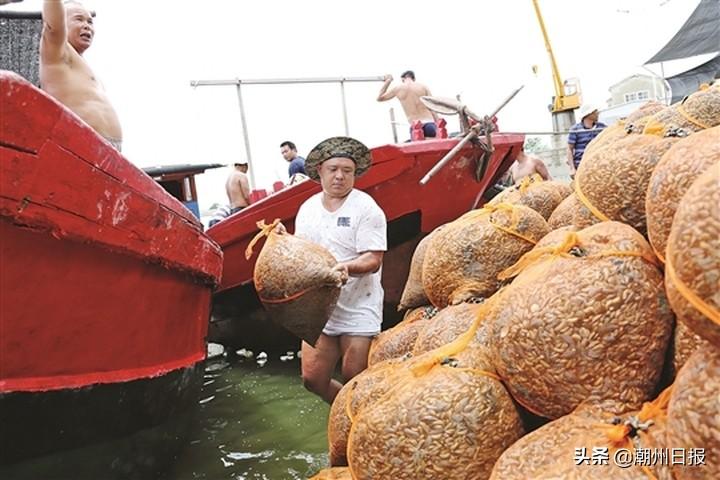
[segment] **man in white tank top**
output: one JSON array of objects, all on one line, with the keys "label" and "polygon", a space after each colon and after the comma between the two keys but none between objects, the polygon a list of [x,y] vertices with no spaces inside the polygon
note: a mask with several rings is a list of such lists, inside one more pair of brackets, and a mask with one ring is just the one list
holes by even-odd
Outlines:
[{"label": "man in white tank top", "polygon": [[365,145],[349,137],[333,137],[322,142],[308,155],[305,166],[308,176],[322,185],[322,191],[305,201],[299,209],[295,223],[295,234],[327,248],[339,262],[336,268],[345,284],[341,291],[338,303],[315,346],[302,342],[302,378],[306,388],[331,403],[343,385],[332,377],[337,363],[341,360],[342,377],[347,381],[365,369],[371,340],[380,331],[382,319],[383,291],[380,280],[383,255],[387,248],[386,231],[386,218],[383,212],[369,195],[353,188],[356,176],[363,174],[371,164],[370,152]]}]

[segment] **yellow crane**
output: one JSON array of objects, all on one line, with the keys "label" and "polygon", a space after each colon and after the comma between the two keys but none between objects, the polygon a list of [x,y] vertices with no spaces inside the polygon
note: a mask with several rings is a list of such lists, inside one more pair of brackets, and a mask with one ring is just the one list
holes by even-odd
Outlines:
[{"label": "yellow crane", "polygon": [[576,79],[563,81],[558,68],[545,26],[541,12],[539,7],[538,0],[533,0],[533,3],[537,17],[544,39],[546,48],[550,58],[552,70],[555,93],[551,110],[554,115],[563,112],[570,112],[574,119],[573,111],[579,107],[581,103],[581,96],[579,83]]}]

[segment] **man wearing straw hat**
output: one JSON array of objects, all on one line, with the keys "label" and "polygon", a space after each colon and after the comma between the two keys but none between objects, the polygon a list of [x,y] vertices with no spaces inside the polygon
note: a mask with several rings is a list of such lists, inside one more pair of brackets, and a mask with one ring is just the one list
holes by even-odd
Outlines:
[{"label": "man wearing straw hat", "polygon": [[599,115],[598,109],[591,104],[583,104],[579,111],[580,122],[571,127],[568,139],[567,159],[571,177],[574,177],[577,169],[580,163],[586,147],[607,125],[598,121]]},{"label": "man wearing straw hat", "polygon": [[325,140],[316,146],[307,157],[305,167],[307,175],[313,180],[321,183],[322,191],[306,200],[299,209],[295,223],[295,234],[327,248],[339,262],[335,268],[341,281],[345,282],[334,310],[314,348],[306,342],[302,342],[302,378],[306,388],[331,404],[343,384],[331,378],[339,360],[345,382],[366,368],[371,339],[380,332],[382,319],[383,291],[380,280],[383,255],[387,248],[385,214],[369,195],[354,188],[355,178],[365,173],[372,163],[369,148],[351,137],[334,137]]}]

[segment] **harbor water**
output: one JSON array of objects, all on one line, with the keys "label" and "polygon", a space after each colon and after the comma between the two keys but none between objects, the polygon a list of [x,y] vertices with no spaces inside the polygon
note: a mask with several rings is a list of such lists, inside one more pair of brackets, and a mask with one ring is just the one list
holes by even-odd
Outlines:
[{"label": "harbor water", "polygon": [[265,480],[306,479],[327,465],[327,419],[330,406],[304,389],[300,377],[300,362],[296,355],[284,355],[282,360],[276,355],[270,355],[266,363],[255,358],[234,357],[207,362],[204,384],[198,410],[185,446],[163,480],[227,479],[240,480]]}]

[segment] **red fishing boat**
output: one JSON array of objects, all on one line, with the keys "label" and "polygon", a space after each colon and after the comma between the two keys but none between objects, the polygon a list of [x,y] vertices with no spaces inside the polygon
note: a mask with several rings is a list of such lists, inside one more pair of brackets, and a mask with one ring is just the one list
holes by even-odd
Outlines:
[{"label": "red fishing boat", "polygon": [[[384,327],[394,324],[399,318],[396,308],[407,278],[411,257],[418,242],[433,229],[484,203],[483,194],[495,184],[512,163],[522,147],[525,135],[492,133],[491,137],[478,138],[469,142],[456,138],[432,139],[402,144],[389,144],[372,149],[372,165],[369,171],[356,182],[356,187],[370,194],[384,211],[388,221],[388,251],[384,258],[382,282],[385,292]],[[261,220],[272,221],[278,217],[292,233],[294,226],[294,218],[300,205],[310,196],[320,191],[320,184],[310,181],[305,181],[270,195],[209,229],[208,234],[221,245],[224,255],[223,279],[213,299],[213,308],[209,337],[213,341],[256,349],[279,350],[297,348],[299,341],[269,321],[256,295],[252,282],[255,257],[245,260],[245,249],[257,232],[256,222]],[[449,162],[441,169],[433,169],[452,149],[454,154]],[[436,171],[426,184],[421,184],[421,179],[432,169]],[[259,251],[261,243],[254,248]]]},{"label": "red fishing boat", "polygon": [[[199,399],[212,290],[221,278],[222,252],[203,232],[201,224],[186,208],[109,145],[74,114],[12,72],[0,71],[0,274],[0,474],[29,459],[124,438],[138,438],[139,432],[153,431],[191,411]],[[91,455],[80,460],[88,463]]]}]

